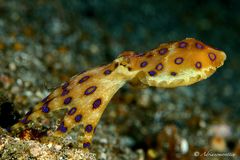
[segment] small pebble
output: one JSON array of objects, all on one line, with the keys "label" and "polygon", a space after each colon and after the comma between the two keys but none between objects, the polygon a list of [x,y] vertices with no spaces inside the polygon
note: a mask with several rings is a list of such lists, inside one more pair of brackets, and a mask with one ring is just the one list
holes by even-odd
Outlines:
[{"label": "small pebble", "polygon": [[149,158],[154,159],[157,157],[157,152],[153,149],[148,149],[147,154]]},{"label": "small pebble", "polygon": [[59,151],[63,148],[62,147],[61,145],[56,145],[53,147],[57,150],[55,151]]},{"label": "small pebble", "polygon": [[9,68],[11,71],[15,71],[16,69],[17,68],[15,63],[9,63]]},{"label": "small pebble", "polygon": [[181,150],[182,154],[186,154],[188,152],[189,148],[188,141],[186,139],[182,139],[180,144],[181,148]]},{"label": "small pebble", "polygon": [[226,146],[226,142],[224,138],[219,136],[215,136],[213,137],[212,137],[210,142],[211,148],[211,149],[215,151],[222,152],[226,151],[227,147]]}]

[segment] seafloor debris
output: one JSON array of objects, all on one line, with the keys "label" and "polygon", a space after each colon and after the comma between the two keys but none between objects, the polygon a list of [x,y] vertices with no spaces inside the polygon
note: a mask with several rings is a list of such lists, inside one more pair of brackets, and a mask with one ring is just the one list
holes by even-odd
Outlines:
[{"label": "seafloor debris", "polygon": [[33,158],[34,159],[44,160],[53,159],[51,160],[60,159],[71,159],[75,160],[80,159],[97,160],[95,159],[97,158],[95,153],[85,153],[82,151],[78,149],[62,147],[61,145],[53,144],[55,143],[41,144],[40,142],[31,140],[24,140],[24,141],[18,138],[14,138],[6,134],[6,132],[1,129],[0,132],[0,155],[1,155],[0,159],[4,160],[17,159],[29,159]]}]

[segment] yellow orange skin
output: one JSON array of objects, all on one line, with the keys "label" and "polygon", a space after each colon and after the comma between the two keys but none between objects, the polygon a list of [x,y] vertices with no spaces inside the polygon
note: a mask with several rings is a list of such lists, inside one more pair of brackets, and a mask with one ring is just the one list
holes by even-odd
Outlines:
[{"label": "yellow orange skin", "polygon": [[[84,129],[82,143],[83,148],[89,149],[95,129],[104,111],[112,97],[126,82],[130,82],[132,85],[139,86],[152,86],[166,88],[171,88],[181,86],[187,86],[207,78],[215,72],[224,63],[226,56],[224,52],[210,47],[193,38],[186,38],[186,39],[176,42],[162,44],[157,48],[143,54],[138,54],[132,51],[123,52],[120,56],[111,63],[107,65],[90,70],[73,77],[66,83],[56,89],[34,107],[32,113],[27,115],[18,123],[12,126],[12,131],[19,131],[19,128],[27,128],[26,123],[30,121],[35,122],[38,117],[44,116],[55,110],[66,109],[68,110],[63,118],[62,124],[58,128],[51,136],[56,137],[66,135],[75,127],[83,123]],[[81,115],[81,119],[79,120],[79,115]]]}]

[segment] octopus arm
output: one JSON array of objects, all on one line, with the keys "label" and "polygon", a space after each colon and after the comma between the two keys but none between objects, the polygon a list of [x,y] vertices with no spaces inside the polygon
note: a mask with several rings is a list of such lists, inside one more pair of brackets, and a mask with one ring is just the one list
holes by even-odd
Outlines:
[{"label": "octopus arm", "polygon": [[20,128],[26,128],[28,123],[32,121],[34,123],[39,117],[47,115],[54,111],[63,109],[67,110],[60,124],[55,132],[53,132],[52,136],[57,137],[65,135],[78,125],[84,125],[84,132],[82,142],[82,148],[89,148],[91,144],[92,138],[96,127],[106,107],[115,93],[127,82],[129,82],[134,86],[143,87],[152,86],[166,88],[170,88],[190,85],[207,78],[215,72],[224,63],[226,56],[224,52],[210,47],[195,39],[191,38],[188,38],[177,42],[165,43],[157,48],[142,54],[137,54],[132,51],[123,52],[118,58],[108,65],[96,68],[73,77],[70,81],[65,83],[54,91],[33,108],[33,112],[27,113],[23,119],[12,127],[12,130],[18,132]]}]

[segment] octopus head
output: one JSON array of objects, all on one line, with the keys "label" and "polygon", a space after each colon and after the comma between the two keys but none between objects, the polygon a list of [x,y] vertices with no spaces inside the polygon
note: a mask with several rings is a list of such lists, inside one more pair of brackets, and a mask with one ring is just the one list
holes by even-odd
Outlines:
[{"label": "octopus head", "polygon": [[131,61],[131,65],[134,69],[139,71],[133,81],[137,81],[145,85],[152,86],[167,88],[190,85],[197,82],[207,78],[215,72],[217,68],[223,65],[226,58],[226,56],[224,52],[206,45],[199,41],[192,38],[188,38],[178,42],[166,43],[161,45],[156,49],[141,55],[135,55],[135,60]]}]

